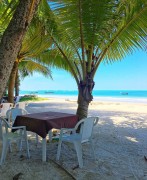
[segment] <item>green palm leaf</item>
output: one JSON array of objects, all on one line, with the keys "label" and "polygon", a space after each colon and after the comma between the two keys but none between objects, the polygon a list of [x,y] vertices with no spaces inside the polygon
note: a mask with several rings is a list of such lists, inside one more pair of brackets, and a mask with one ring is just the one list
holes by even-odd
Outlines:
[{"label": "green palm leaf", "polygon": [[[137,49],[144,49],[147,43],[147,1],[143,0],[121,0],[117,1],[113,0],[107,0],[99,1],[95,0],[91,1],[73,0],[68,1],[66,0],[62,0],[58,1],[49,1],[50,6],[55,19],[58,25],[58,28],[52,30],[48,29],[55,45],[60,50],[60,55],[62,50],[66,57],[67,64],[73,63],[75,58],[79,58],[78,68],[81,75],[84,80],[87,72],[92,72],[91,64],[94,59],[95,68],[93,74],[95,73],[101,61],[106,60],[106,62],[110,62],[116,60],[124,58],[124,56],[133,52]],[[64,51],[65,47],[68,47],[68,51],[72,55],[73,59],[69,58],[69,56],[65,50]],[[77,74],[76,69],[72,64],[71,70],[73,74]],[[88,68],[86,69],[86,63],[88,64]]]},{"label": "green palm leaf", "polygon": [[52,78],[51,72],[49,68],[48,67],[34,61],[30,60],[25,60],[27,61],[22,61],[19,65],[19,71],[21,75],[21,77],[24,77],[28,75],[32,75],[35,71],[36,72],[40,73],[47,77],[50,76],[48,77]]}]

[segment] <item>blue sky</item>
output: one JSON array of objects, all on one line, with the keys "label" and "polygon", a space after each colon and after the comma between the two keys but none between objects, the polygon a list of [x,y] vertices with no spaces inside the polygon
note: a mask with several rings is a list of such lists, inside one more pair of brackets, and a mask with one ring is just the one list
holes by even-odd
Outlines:
[{"label": "blue sky", "polygon": [[[102,63],[99,68],[96,74],[95,79],[95,85],[94,89],[97,90],[147,90],[147,52],[144,52],[140,51],[128,56],[121,61],[116,62],[112,64],[106,64]],[[66,72],[62,70],[52,69],[52,72],[53,80],[44,77],[40,74],[35,74],[26,78],[22,81],[21,82],[20,90],[77,90],[77,87],[75,81],[71,76],[71,75]]]}]

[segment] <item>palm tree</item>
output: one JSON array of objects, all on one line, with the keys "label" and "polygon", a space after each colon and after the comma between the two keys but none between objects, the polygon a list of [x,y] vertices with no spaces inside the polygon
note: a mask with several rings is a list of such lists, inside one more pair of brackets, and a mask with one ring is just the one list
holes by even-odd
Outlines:
[{"label": "palm tree", "polygon": [[[0,85],[1,83],[0,90],[0,99],[2,96],[4,91],[11,72],[14,64],[14,62],[17,58],[18,53],[20,50],[21,44],[28,27],[34,15],[41,0],[18,0],[20,1],[15,1],[17,5],[16,9],[14,13],[13,17],[10,22],[8,26],[4,32],[1,39],[0,46]],[[0,5],[2,4],[4,0],[2,1],[0,1]]]},{"label": "palm tree", "polygon": [[[49,69],[51,65],[60,68],[64,67],[63,68],[67,70],[68,70],[68,65],[65,63],[61,63],[61,58],[59,59],[58,56],[55,57],[54,53],[52,53],[54,58],[58,61],[54,61],[50,55],[50,49],[52,42],[53,41],[49,40],[50,36],[49,37],[45,31],[44,25],[43,27],[42,24],[42,15],[41,15],[43,10],[41,5],[41,7],[38,12],[31,23],[31,24],[26,34],[22,43],[21,48],[14,63],[9,79],[8,86],[8,100],[9,102],[13,102],[14,98],[14,86],[16,91],[16,95],[18,95],[19,94],[18,89],[19,82],[18,77],[20,73],[23,74],[23,78],[27,75],[32,75],[32,73],[36,71],[41,73],[46,76],[50,76],[51,78],[51,72]],[[17,2],[19,1],[11,1],[9,4],[7,1],[2,4],[3,5],[1,18],[2,17],[0,22],[6,27],[9,23],[8,23],[10,20],[16,7],[17,7]],[[0,31],[1,33],[3,32],[5,28],[4,28]],[[8,19],[5,22],[4,19]],[[55,62],[57,62],[56,66]]]},{"label": "palm tree", "polygon": [[49,37],[43,32],[44,28],[44,27],[41,26],[40,21],[39,21],[36,16],[31,24],[22,43],[22,45],[19,53],[16,60],[15,61],[10,75],[8,89],[8,101],[12,103],[13,103],[14,97],[14,92],[16,76],[19,71],[26,72],[28,73],[26,74],[31,74],[36,71],[41,73],[46,76],[50,76],[51,78],[51,72],[49,69],[50,64],[49,66],[50,61],[47,60],[49,59],[44,58],[46,53],[47,55],[48,51],[48,50],[51,46],[52,42],[50,40],[49,42]]},{"label": "palm tree", "polygon": [[[80,0],[59,0],[49,1],[49,6],[44,0],[44,4],[46,8],[46,11],[44,11],[44,23],[46,30],[53,42],[51,54],[56,52],[56,55],[60,56],[64,60],[61,62],[67,63],[70,69],[70,72],[73,76],[77,84],[79,94],[78,95],[78,104],[77,113],[80,119],[86,117],[88,113],[88,107],[93,98],[92,96],[92,92],[94,85],[94,78],[95,74],[99,67],[102,62],[111,63],[115,61],[123,59],[127,55],[132,53],[138,49],[144,49],[147,43],[147,0],[100,0],[102,1],[94,0],[93,1],[87,0],[84,1]],[[50,17],[56,22],[57,26],[55,28],[51,28],[49,23]]]},{"label": "palm tree", "polygon": [[25,76],[33,75],[34,72],[38,72],[44,75],[44,76],[52,78],[50,69],[49,68],[46,64],[46,66],[40,62],[36,62],[32,60],[28,61],[23,61],[19,63],[21,64],[17,64],[15,61],[13,68],[12,72],[11,72],[8,84],[8,101],[12,103],[14,102],[14,87],[16,91],[15,94],[17,97],[19,94],[19,88],[20,80],[17,78],[21,76],[21,79],[27,77]]}]

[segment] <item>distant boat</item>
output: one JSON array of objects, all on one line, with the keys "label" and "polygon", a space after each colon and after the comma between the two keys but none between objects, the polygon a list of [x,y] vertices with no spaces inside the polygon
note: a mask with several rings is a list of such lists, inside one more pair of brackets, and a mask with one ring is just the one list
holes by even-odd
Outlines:
[{"label": "distant boat", "polygon": [[37,94],[39,92],[30,92],[30,94]]},{"label": "distant boat", "polygon": [[49,91],[50,92],[47,91],[44,93],[51,94],[49,93],[53,93],[55,92],[51,92]]},{"label": "distant boat", "polygon": [[128,92],[120,92],[121,95],[128,95]]}]

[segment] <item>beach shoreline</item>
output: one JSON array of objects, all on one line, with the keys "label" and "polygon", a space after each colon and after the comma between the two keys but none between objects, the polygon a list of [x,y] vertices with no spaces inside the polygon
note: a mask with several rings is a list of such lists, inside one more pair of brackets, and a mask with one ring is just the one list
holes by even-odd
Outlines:
[{"label": "beach shoreline", "polygon": [[[108,96],[104,97],[100,96],[93,96],[93,100],[90,102],[98,102],[96,101],[104,102],[102,101],[107,102],[125,102],[136,103],[140,103],[147,104],[147,98],[141,97],[112,97]],[[77,101],[78,97],[79,96],[71,96],[67,95],[69,96],[61,95],[38,95],[36,94],[37,97],[45,98],[50,99],[58,99],[70,101]],[[24,95],[19,95],[22,96],[26,96]],[[28,95],[27,93],[26,95]]]},{"label": "beach shoreline", "polygon": [[[132,102],[137,103],[135,102],[143,103],[147,103],[147,90],[93,90],[92,94],[93,96],[93,101],[107,101],[114,102],[112,101],[121,102]],[[33,95],[33,94],[39,97],[50,98],[55,98],[66,99],[77,100],[78,96],[78,91],[76,90],[41,90],[37,90],[35,91],[20,91],[20,95],[25,95],[25,94],[29,95]]]}]

